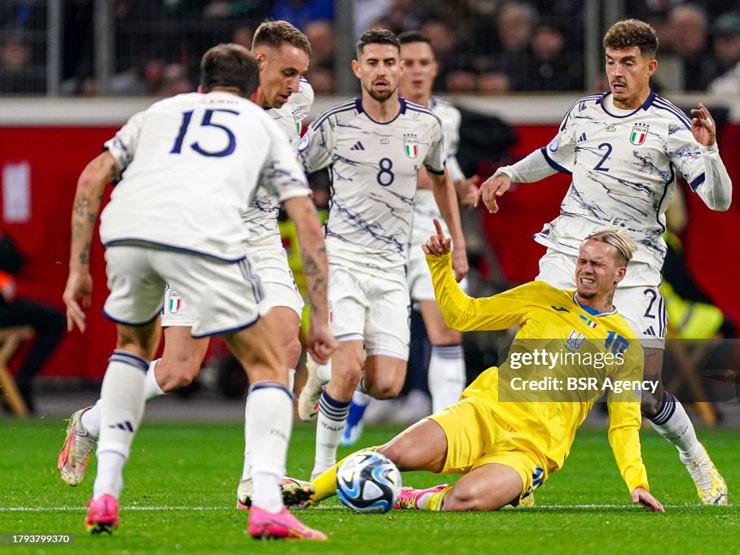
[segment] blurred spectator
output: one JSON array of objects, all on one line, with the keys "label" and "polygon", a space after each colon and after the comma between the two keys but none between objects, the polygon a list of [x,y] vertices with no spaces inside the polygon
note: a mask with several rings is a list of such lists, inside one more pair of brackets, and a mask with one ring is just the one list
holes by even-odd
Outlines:
[{"label": "blurred spectator", "polygon": [[183,93],[194,92],[196,88],[189,76],[187,70],[182,64],[176,63],[171,63],[164,66],[159,85],[152,93],[155,96],[163,98],[172,96]]},{"label": "blurred spectator", "polygon": [[672,52],[680,57],[683,76],[683,86],[684,90],[694,91],[705,90],[709,84],[702,71],[702,67],[711,56],[708,47],[708,24],[706,14],[702,8],[694,4],[685,4],[674,7],[669,14],[670,44]]},{"label": "blurred spectator", "polygon": [[538,17],[538,13],[530,3],[516,1],[510,1],[501,5],[496,16],[496,34],[498,42],[498,49],[492,54],[483,55],[478,57],[475,63],[480,74],[478,82],[478,90],[483,93],[491,94],[502,93],[514,88],[516,82],[522,83],[527,77],[527,71],[531,58],[530,39],[533,34]]},{"label": "blurred spectator", "polygon": [[460,50],[466,48],[461,46],[459,38],[459,31],[445,19],[429,19],[422,24],[420,31],[428,37],[435,52],[438,64],[438,73],[433,86],[433,90],[438,91],[461,92],[470,92],[475,90],[476,84],[476,77],[471,69],[469,56],[461,55]]},{"label": "blurred spectator", "polygon": [[546,20],[537,24],[531,40],[531,47],[532,53],[528,60],[527,65],[522,67],[520,71],[513,75],[512,91],[567,91],[583,89],[582,66],[582,60],[570,56],[565,52],[566,40],[565,32],[561,25],[553,20]]},{"label": "blurred spectator", "polygon": [[15,378],[20,393],[31,413],[35,412],[33,389],[34,380],[56,348],[64,333],[66,325],[66,320],[63,312],[55,307],[34,300],[16,297],[16,278],[21,269],[23,260],[12,238],[0,229],[0,328],[27,326],[33,328],[35,338]]},{"label": "blurred spectator", "polygon": [[358,39],[362,33],[371,28],[374,23],[384,17],[390,10],[394,0],[353,0],[354,34],[354,38]]},{"label": "blurred spectator", "polygon": [[737,96],[740,90],[740,62],[738,62],[733,69],[711,82],[709,87],[709,91],[715,94],[725,94]]},{"label": "blurred spectator", "polygon": [[307,25],[312,21],[319,20],[334,21],[334,0],[277,0],[270,14],[271,19],[288,21],[301,30],[305,32]]},{"label": "blurred spectator", "polygon": [[247,25],[240,25],[233,30],[231,38],[231,42],[242,46],[246,48],[251,51],[254,34],[254,27]]},{"label": "blurred spectator", "polygon": [[305,33],[312,47],[311,62],[306,76],[317,95],[335,93],[334,56],[336,45],[336,39],[333,28],[330,22],[323,20],[311,21],[306,27]]},{"label": "blurred spectator", "polygon": [[[740,11],[732,11],[724,14],[717,18],[712,26],[713,46],[713,55],[707,59],[702,67],[703,80],[710,84],[716,79],[732,70],[740,60]],[[740,93],[740,89],[736,89],[735,93]]]},{"label": "blurred spectator", "polygon": [[14,31],[0,37],[0,94],[17,94],[44,93],[46,89],[46,81],[44,68],[35,68],[31,65],[32,57],[32,51],[31,46],[22,33]]},{"label": "blurred spectator", "polygon": [[406,30],[417,29],[420,27],[422,21],[426,16],[426,10],[424,4],[413,0],[393,0],[390,8],[383,20],[387,25],[385,26],[395,33],[399,33]]}]

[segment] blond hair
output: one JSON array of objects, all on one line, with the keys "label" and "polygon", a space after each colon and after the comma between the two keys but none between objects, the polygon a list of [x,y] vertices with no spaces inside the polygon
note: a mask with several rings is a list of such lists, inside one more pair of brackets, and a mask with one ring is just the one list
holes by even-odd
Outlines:
[{"label": "blond hair", "polygon": [[592,240],[608,244],[616,248],[619,254],[624,260],[625,265],[629,263],[637,249],[637,245],[633,239],[624,231],[612,228],[603,228],[588,235],[584,241]]}]

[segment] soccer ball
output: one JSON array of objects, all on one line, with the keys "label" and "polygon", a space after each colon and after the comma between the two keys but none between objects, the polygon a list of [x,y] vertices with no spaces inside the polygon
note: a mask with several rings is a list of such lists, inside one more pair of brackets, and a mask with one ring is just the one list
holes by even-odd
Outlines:
[{"label": "soccer ball", "polygon": [[354,512],[361,513],[384,513],[390,510],[396,501],[402,484],[400,472],[393,462],[380,453],[369,451],[363,451],[350,456],[339,468],[337,472],[337,495],[344,505]]}]

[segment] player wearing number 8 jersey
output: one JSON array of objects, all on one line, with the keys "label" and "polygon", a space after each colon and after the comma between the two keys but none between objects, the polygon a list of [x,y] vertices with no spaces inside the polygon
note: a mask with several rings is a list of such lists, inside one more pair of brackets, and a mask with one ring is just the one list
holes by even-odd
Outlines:
[{"label": "player wearing number 8 jersey", "polygon": [[[680,109],[650,90],[649,81],[657,66],[655,58],[659,40],[651,26],[638,20],[625,20],[614,24],[604,37],[606,71],[611,92],[581,98],[568,110],[554,139],[546,146],[513,165],[501,168],[481,186],[480,197],[491,211],[497,211],[497,200],[513,182],[535,182],[559,171],[572,174],[572,182],[561,207],[560,215],[535,236],[535,240],[548,248],[541,261],[538,278],[556,287],[573,287],[573,270],[578,243],[596,228],[611,225],[627,231],[637,242],[638,248],[627,277],[615,292],[615,303],[645,346],[645,379],[660,380],[667,320],[663,301],[658,290],[666,247],[661,235],[665,230],[665,212],[675,187],[677,175],[681,173],[710,210],[725,211],[730,207],[732,183],[719,155],[716,143],[716,127],[709,111],[701,104],[692,111],[695,119],[689,120]],[[642,410],[657,431],[675,445],[695,484],[700,498],[704,504],[727,504],[727,486],[701,444],[683,407],[661,384],[655,394],[643,391]]]},{"label": "player wearing number 8 jersey", "polygon": [[398,39],[387,30],[370,30],[358,42],[358,59],[353,62],[353,69],[362,86],[362,96],[328,110],[313,121],[298,147],[307,173],[331,166],[332,194],[328,220],[325,227],[327,251],[330,262],[331,327],[341,344],[332,362],[332,376],[319,399],[315,465],[312,475],[317,475],[334,464],[351,397],[357,386],[376,398],[394,398],[403,385],[408,355],[409,330],[408,323],[409,297],[405,274],[418,172],[423,165],[429,174],[437,203],[453,237],[455,269],[460,277],[468,271],[454,187],[444,177],[444,152],[440,122],[427,108],[406,101],[397,95],[401,68]]}]

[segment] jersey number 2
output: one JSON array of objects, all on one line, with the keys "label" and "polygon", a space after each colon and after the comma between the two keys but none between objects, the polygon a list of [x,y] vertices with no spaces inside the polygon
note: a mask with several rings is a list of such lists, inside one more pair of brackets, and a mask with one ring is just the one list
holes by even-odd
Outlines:
[{"label": "jersey number 2", "polygon": [[[227,127],[221,124],[212,121],[215,113],[224,113],[233,114],[238,116],[240,112],[224,109],[206,109],[199,127],[211,127],[221,129],[226,135],[228,142],[226,146],[221,150],[215,151],[209,151],[202,148],[197,141],[190,144],[190,148],[199,154],[208,157],[223,157],[228,156],[233,153],[236,147],[236,138],[233,132]],[[180,154],[182,149],[184,139],[191,121],[193,114],[193,110],[183,112],[180,128],[170,153],[173,154]]]}]

